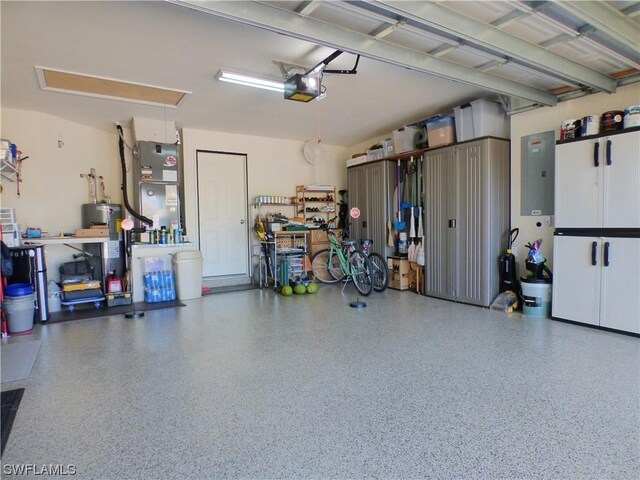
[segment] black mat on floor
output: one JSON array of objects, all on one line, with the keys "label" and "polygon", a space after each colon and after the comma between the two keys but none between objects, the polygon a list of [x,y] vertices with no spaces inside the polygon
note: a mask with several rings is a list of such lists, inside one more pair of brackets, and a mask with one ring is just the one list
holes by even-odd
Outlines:
[{"label": "black mat on floor", "polygon": [[0,392],[1,404],[1,450],[0,454],[3,454],[7,442],[9,437],[16,414],[24,392],[24,388],[5,391]]},{"label": "black mat on floor", "polygon": [[105,316],[125,314],[135,309],[137,311],[149,311],[169,308],[182,307],[186,305],[178,300],[174,301],[152,303],[138,302],[133,305],[126,305],[110,307],[102,306],[96,309],[93,304],[80,305],[84,307],[83,309],[78,306],[71,312],[65,308],[63,311],[51,313],[47,323],[56,323],[75,320],[95,318]]},{"label": "black mat on floor", "polygon": [[258,286],[251,284],[245,284],[241,285],[234,285],[215,287],[204,287],[202,290],[202,295],[209,295],[221,293],[226,293],[239,291],[250,290],[259,288]]}]

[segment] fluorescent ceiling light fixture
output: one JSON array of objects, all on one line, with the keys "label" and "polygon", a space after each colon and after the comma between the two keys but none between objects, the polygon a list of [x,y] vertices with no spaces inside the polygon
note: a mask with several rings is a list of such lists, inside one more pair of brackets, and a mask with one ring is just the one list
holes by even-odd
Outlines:
[{"label": "fluorescent ceiling light fixture", "polygon": [[259,77],[251,75],[232,72],[224,70],[220,70],[217,75],[216,78],[221,81],[247,86],[283,93],[284,91],[284,82]]},{"label": "fluorescent ceiling light fixture", "polygon": [[40,86],[44,90],[123,101],[173,108],[177,108],[178,104],[191,92],[131,82],[104,77],[95,76],[74,72],[52,69],[47,67],[35,66],[36,73]]}]

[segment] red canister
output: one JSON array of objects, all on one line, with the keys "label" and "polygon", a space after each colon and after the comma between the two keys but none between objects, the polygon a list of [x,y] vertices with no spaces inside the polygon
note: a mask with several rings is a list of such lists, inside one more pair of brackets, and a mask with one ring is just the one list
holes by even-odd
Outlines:
[{"label": "red canister", "polygon": [[601,131],[612,131],[619,130],[623,128],[623,116],[624,112],[619,110],[609,111],[602,114],[601,119]]}]

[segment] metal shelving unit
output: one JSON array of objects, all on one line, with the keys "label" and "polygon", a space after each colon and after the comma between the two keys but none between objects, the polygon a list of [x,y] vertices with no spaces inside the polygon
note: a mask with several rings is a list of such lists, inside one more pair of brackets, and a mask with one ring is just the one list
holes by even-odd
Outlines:
[{"label": "metal shelving unit", "polygon": [[[282,283],[282,268],[288,269],[287,278],[292,278],[298,275],[303,276],[305,269],[305,257],[307,250],[307,238],[308,230],[300,230],[298,231],[274,231],[268,241],[261,240],[254,244],[254,256],[257,260],[257,280],[260,288],[271,286],[275,288]],[[262,217],[264,207],[295,207],[295,204],[263,202],[252,204],[259,219]],[[254,271],[254,282],[256,276]]]}]

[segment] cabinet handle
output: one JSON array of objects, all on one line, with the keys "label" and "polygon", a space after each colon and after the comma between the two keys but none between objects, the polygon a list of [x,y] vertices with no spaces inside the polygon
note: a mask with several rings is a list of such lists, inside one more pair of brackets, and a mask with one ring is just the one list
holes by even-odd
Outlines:
[{"label": "cabinet handle", "polygon": [[597,140],[594,144],[594,165],[595,167],[599,167],[599,149],[600,145],[598,141]]},{"label": "cabinet handle", "polygon": [[604,266],[607,267],[609,266],[609,256],[610,242],[605,242],[604,247]]},{"label": "cabinet handle", "polygon": [[592,242],[591,261],[593,266],[596,266],[597,264],[597,242],[595,241],[593,242]]},{"label": "cabinet handle", "polygon": [[611,153],[612,142],[611,140],[607,140],[606,149],[606,164],[610,166],[612,163]]},{"label": "cabinet handle", "polygon": [[454,219],[449,219],[448,224],[449,224],[449,228],[456,228],[456,220]]}]

